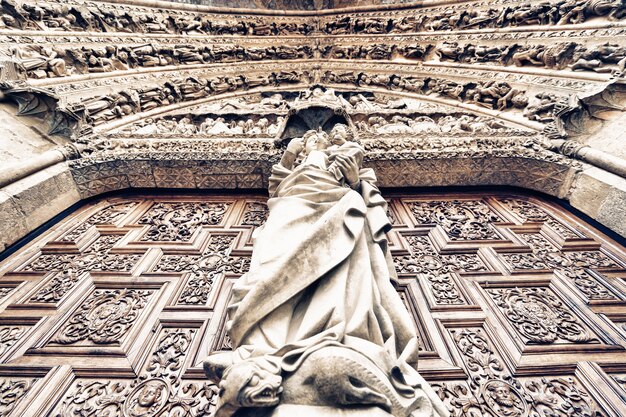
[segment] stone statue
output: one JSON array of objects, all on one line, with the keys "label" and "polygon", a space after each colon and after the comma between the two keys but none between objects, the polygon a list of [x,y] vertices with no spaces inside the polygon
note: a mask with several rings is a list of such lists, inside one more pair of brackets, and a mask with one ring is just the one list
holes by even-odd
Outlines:
[{"label": "stone statue", "polygon": [[449,415],[434,391],[416,371],[418,342],[412,321],[390,280],[395,274],[385,235],[391,226],[386,214],[386,204],[375,184],[374,170],[361,168],[365,150],[350,139],[350,132],[345,125],[336,125],[329,134],[312,130],[290,142],[279,164],[274,165],[269,182],[269,216],[265,225],[256,231],[250,271],[236,282],[228,312],[227,329],[234,351],[213,353],[205,360],[204,367],[208,377],[220,385],[217,417],[236,416],[274,416],[291,415],[306,416],[352,414],[362,416],[440,417]]}]

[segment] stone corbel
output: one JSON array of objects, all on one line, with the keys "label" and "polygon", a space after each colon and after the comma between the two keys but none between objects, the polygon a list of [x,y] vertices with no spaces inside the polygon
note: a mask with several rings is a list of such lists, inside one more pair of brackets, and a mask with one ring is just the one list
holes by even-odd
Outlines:
[{"label": "stone corbel", "polygon": [[4,187],[37,172],[67,160],[71,160],[80,158],[81,152],[85,150],[85,145],[75,144],[67,144],[49,150],[29,159],[5,166],[4,168],[0,169],[0,188]]},{"label": "stone corbel", "polygon": [[557,151],[566,156],[580,160],[624,178],[626,178],[626,160],[615,156],[603,151],[584,145],[573,140],[568,140],[556,139],[551,141],[552,145],[552,149]]}]

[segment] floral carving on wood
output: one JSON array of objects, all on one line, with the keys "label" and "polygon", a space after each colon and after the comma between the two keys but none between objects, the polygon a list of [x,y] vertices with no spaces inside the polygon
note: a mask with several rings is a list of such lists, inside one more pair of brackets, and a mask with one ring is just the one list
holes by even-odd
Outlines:
[{"label": "floral carving on wood", "polygon": [[226,203],[182,202],[160,202],[153,205],[142,217],[139,221],[139,224],[149,225],[149,229],[141,239],[143,241],[188,241],[199,226],[213,226],[221,224],[230,204]]},{"label": "floral carving on wood", "polygon": [[235,235],[221,235],[213,234],[210,238],[207,246],[201,255],[163,255],[155,267],[154,272],[165,272],[190,273],[190,276],[177,302],[183,305],[206,305],[215,280],[218,275],[228,270],[237,269],[235,261],[240,258],[228,256],[235,239]]},{"label": "floral carving on wood", "polygon": [[63,297],[66,294],[71,290],[80,278],[74,270],[66,270],[57,273],[43,286],[37,290],[38,291],[29,298],[29,302],[51,304],[59,302]]},{"label": "floral carving on wood", "polygon": [[615,293],[600,282],[591,270],[593,268],[610,268],[619,270],[623,267],[616,261],[601,251],[560,251],[540,233],[522,233],[518,234],[531,248],[532,253],[504,253],[499,255],[515,270],[556,270],[565,278],[571,280],[574,284],[585,296],[589,300],[615,300],[619,299]]},{"label": "floral carving on wood", "polygon": [[34,379],[24,379],[0,377],[0,416],[8,416],[18,403],[27,393],[32,387],[36,380]]},{"label": "floral carving on wood", "polygon": [[591,399],[589,395],[575,378],[565,376],[555,377],[547,376],[539,378],[514,378],[508,371],[492,347],[483,329],[477,328],[463,328],[450,331],[459,350],[469,375],[468,384],[450,383],[435,384],[441,397],[450,408],[454,417],[469,416],[494,417],[567,417],[571,416],[584,417],[601,417],[605,415]]},{"label": "floral carving on wood", "polygon": [[508,209],[520,217],[525,222],[538,222],[547,224],[564,238],[580,238],[581,236],[555,219],[539,206],[528,201],[517,199],[503,199],[499,201],[505,205]]},{"label": "floral carving on wood", "polygon": [[575,314],[564,305],[554,294],[551,290],[539,287],[525,288],[502,288],[486,290],[503,313],[506,318],[521,335],[530,342],[540,344],[565,343],[581,343],[598,342],[586,326],[582,324]]},{"label": "floral carving on wood", "polygon": [[99,210],[94,214],[89,217],[86,221],[81,223],[76,227],[62,237],[60,241],[68,242],[72,242],[78,239],[90,228],[95,225],[104,225],[102,224],[113,225],[121,218],[137,205],[138,202],[130,201],[109,205]]},{"label": "floral carving on wood", "polygon": [[441,226],[452,240],[478,240],[493,239],[497,240],[502,239],[490,223],[501,221],[500,217],[495,213],[491,209],[488,205],[481,201],[467,201],[451,200],[449,201],[436,201],[414,202],[410,203],[410,208],[417,222],[421,225],[437,225]]},{"label": "floral carving on wood", "polygon": [[97,289],[79,308],[52,339],[51,343],[66,345],[89,341],[97,345],[103,345],[117,343],[127,333],[146,305],[153,292],[146,290],[123,289],[117,290],[103,290]]},{"label": "floral carving on wood", "polygon": [[124,235],[101,235],[98,239],[87,248],[87,250],[79,254],[61,253],[63,254],[42,254],[25,266],[23,270],[30,271],[46,272],[51,271],[64,271],[69,274],[84,271],[106,271],[129,272],[139,260],[142,255],[138,254],[112,254],[110,251],[116,243],[122,239]]},{"label": "floral carving on wood", "polygon": [[140,417],[169,416],[207,416],[212,414],[215,404],[217,387],[207,381],[180,381],[184,362],[197,329],[162,329],[158,344],[149,359],[145,369],[138,378],[131,380],[112,380],[104,382],[87,379],[78,381],[65,397],[56,417],[91,416]]},{"label": "floral carving on wood", "polygon": [[259,202],[247,202],[245,208],[244,215],[241,223],[242,225],[257,226],[261,226],[266,220],[269,212],[267,206],[267,204]]},{"label": "floral carving on wood", "polygon": [[430,285],[431,290],[437,304],[467,304],[467,301],[450,274],[465,271],[485,271],[486,267],[477,254],[466,254],[440,255],[431,244],[427,236],[409,235],[405,238],[411,250],[411,255],[406,256],[394,256],[394,263],[399,274],[420,274],[426,277]]},{"label": "floral carving on wood", "polygon": [[0,326],[0,356],[6,353],[27,331],[29,327],[25,326],[11,325],[9,326]]}]

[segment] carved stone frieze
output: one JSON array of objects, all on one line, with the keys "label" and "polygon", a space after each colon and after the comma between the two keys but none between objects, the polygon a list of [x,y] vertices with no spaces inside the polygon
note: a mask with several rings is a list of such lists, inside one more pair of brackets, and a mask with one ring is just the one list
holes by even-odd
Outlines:
[{"label": "carved stone frieze", "polygon": [[98,345],[106,345],[118,343],[130,329],[145,307],[153,291],[128,289],[118,290],[104,290],[96,289],[90,297],[82,303],[78,309],[49,342],[53,344],[70,345],[81,343],[86,343]]},{"label": "carved stone frieze", "polygon": [[560,343],[584,343],[597,342],[597,340],[587,327],[578,320],[575,314],[558,299],[552,290],[544,288],[531,288],[518,287],[514,288],[485,289],[511,324],[521,335],[531,343],[545,344]]}]

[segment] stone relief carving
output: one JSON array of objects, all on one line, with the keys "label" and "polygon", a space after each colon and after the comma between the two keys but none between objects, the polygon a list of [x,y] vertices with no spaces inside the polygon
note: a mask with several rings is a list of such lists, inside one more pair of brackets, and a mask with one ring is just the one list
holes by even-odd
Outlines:
[{"label": "stone relief carving", "polygon": [[[414,326],[389,280],[393,269],[386,247],[384,233],[390,226],[386,214],[386,203],[378,193],[372,169],[361,169],[365,150],[355,142],[348,141],[348,129],[343,125],[336,125],[328,136],[324,131],[311,130],[290,142],[279,164],[274,165],[270,185],[270,206],[268,220],[257,230],[250,270],[235,283],[230,303],[227,329],[233,348],[231,352],[212,353],[204,362],[205,371],[211,380],[221,385],[216,416],[255,415],[255,408],[289,405],[308,413],[314,413],[317,407],[345,408],[379,407],[387,416],[448,416],[447,412],[427,384],[407,361],[417,359],[418,344]],[[400,344],[391,351],[385,348],[389,336]],[[357,297],[345,288],[361,287]],[[381,266],[373,270],[369,266],[379,262]],[[321,314],[326,324],[317,322]],[[379,325],[370,326],[372,319]]]},{"label": "stone relief carving", "polygon": [[354,17],[347,15],[343,15],[323,21],[321,28],[324,33],[336,35],[343,34],[374,34],[416,32],[423,31],[444,31],[474,29],[514,27],[533,25],[556,25],[577,24],[600,17],[605,17],[612,20],[622,20],[626,15],[619,1],[608,1],[600,3],[589,0],[562,0],[555,3],[522,4],[506,5],[502,7],[479,8],[475,9],[471,3],[466,3],[465,7],[461,6],[458,10],[449,9],[443,10],[439,13],[425,9],[426,13],[419,13],[414,16],[405,16],[398,20],[386,20],[376,17]]},{"label": "stone relief carving", "polygon": [[55,344],[69,345],[87,341],[97,345],[103,345],[117,343],[129,330],[147,303],[153,291],[128,289],[118,290],[102,290],[96,289],[93,293],[79,308],[49,342]]}]

